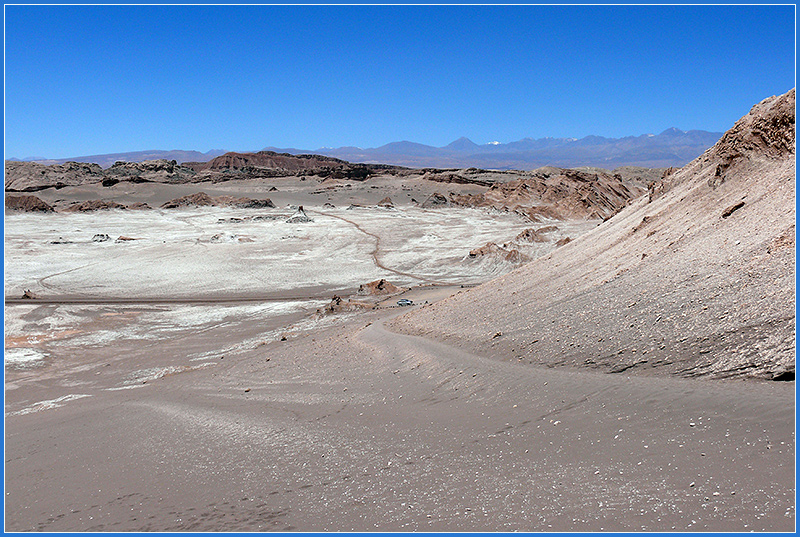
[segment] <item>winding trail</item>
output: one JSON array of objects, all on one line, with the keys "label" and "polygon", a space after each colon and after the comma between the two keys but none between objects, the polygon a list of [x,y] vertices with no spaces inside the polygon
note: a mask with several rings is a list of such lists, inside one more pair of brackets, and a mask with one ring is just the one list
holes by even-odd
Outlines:
[{"label": "winding trail", "polygon": [[380,249],[380,236],[366,230],[357,223],[341,216],[315,210],[308,209],[307,212],[338,219],[347,223],[353,226],[359,231],[375,240],[375,246],[370,254],[376,266],[381,269],[395,274],[431,284],[440,285],[451,285],[453,284],[401,271],[388,267],[381,262],[378,256]]},{"label": "winding trail", "polygon": [[[38,284],[44,288],[55,291],[61,289],[56,286],[45,283],[45,280],[61,275],[73,272],[80,270],[99,264],[99,262],[93,262],[81,266],[59,272],[48,275],[41,278],[37,280]],[[8,299],[5,300],[8,302]]]},{"label": "winding trail", "polygon": [[[288,297],[259,295],[245,296],[187,297],[100,297],[63,295],[50,297],[42,297],[35,299],[7,296],[4,299],[5,304],[77,304],[81,305],[142,304],[192,304],[274,302],[317,300],[327,300],[332,295],[330,291],[300,296],[286,296]],[[365,229],[358,223],[345,217],[306,208],[306,212],[337,219],[347,223],[374,240],[374,247],[370,254],[376,267],[388,272],[425,283],[437,286],[458,285],[453,282],[445,282],[431,278],[398,270],[385,265],[379,258],[381,237]],[[52,291],[61,290],[44,282],[50,278],[83,269],[98,264],[98,261],[49,275],[37,280],[41,286]],[[183,222],[193,227],[198,227],[182,218]],[[345,291],[334,291],[334,294],[340,294]]]}]

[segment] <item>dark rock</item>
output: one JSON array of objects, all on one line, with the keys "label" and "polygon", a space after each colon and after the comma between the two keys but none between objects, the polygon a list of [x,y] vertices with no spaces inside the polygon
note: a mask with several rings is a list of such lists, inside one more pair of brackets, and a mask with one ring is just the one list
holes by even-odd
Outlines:
[{"label": "dark rock", "polygon": [[40,299],[39,295],[29,290],[25,290],[21,298],[24,299]]},{"label": "dark rock", "polygon": [[217,202],[207,194],[203,192],[197,192],[199,193],[189,195],[174,199],[162,204],[161,208],[166,209],[182,208],[187,207],[215,206]]},{"label": "dark rock", "polygon": [[84,202],[74,204],[63,211],[68,212],[88,212],[100,210],[121,209],[127,209],[124,205],[111,201],[99,200],[89,200]]},{"label": "dark rock", "polygon": [[745,205],[745,204],[744,200],[740,202],[735,204],[725,209],[722,213],[722,218],[727,218],[732,215],[735,211],[741,208]]},{"label": "dark rock", "polygon": [[54,208],[36,196],[30,195],[24,195],[20,196],[6,196],[5,201],[5,207],[7,211],[38,212],[54,212]]}]

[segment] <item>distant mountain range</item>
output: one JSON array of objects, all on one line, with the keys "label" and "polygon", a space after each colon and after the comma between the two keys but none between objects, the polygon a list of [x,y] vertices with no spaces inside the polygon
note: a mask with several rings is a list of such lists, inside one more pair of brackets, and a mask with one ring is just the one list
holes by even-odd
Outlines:
[{"label": "distant mountain range", "polygon": [[611,169],[621,166],[666,167],[680,167],[691,161],[717,142],[723,133],[697,130],[684,131],[674,128],[670,128],[657,135],[648,134],[621,138],[608,138],[597,136],[588,136],[580,139],[570,138],[528,138],[508,143],[493,142],[480,145],[466,138],[461,138],[441,148],[407,141],[389,143],[380,147],[363,149],[355,147],[323,148],[311,151],[302,149],[268,147],[263,149],[280,153],[301,154],[312,153],[325,155],[352,162],[378,163],[412,167],[460,168],[469,167],[506,170],[510,169],[529,170],[548,165],[565,168],[589,166]]},{"label": "distant mountain range", "polygon": [[108,168],[118,161],[133,162],[140,162],[160,159],[175,160],[179,163],[188,162],[206,162],[218,156],[225,154],[226,150],[211,150],[204,153],[196,151],[172,150],[150,150],[144,151],[106,154],[54,159],[42,157],[28,157],[23,159],[13,158],[5,159],[12,161],[35,162],[47,165],[62,164],[68,161],[99,164],[102,168]]},{"label": "distant mountain range", "polygon": [[[717,142],[723,133],[698,130],[683,131],[676,128],[670,128],[657,135],[649,134],[619,138],[607,138],[599,136],[589,136],[582,138],[528,138],[508,143],[493,142],[479,145],[463,137],[443,147],[437,147],[406,141],[394,142],[375,148],[349,147],[310,149],[266,147],[262,150],[296,155],[303,154],[315,154],[329,156],[355,163],[376,163],[417,168],[467,168],[532,170],[546,165],[564,168],[588,166],[612,169],[622,166],[663,167],[680,167],[691,161]],[[179,163],[190,162],[206,162],[226,152],[221,150],[214,150],[204,153],[193,151],[155,151],[148,151],[56,159],[27,158],[23,160],[54,164],[70,161],[98,163],[105,168],[120,160],[131,162],[158,159],[175,160]]]}]

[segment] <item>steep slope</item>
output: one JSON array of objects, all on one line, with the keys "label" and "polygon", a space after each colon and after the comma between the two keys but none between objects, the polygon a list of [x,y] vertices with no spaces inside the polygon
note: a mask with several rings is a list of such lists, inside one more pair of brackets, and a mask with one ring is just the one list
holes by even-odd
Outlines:
[{"label": "steep slope", "polygon": [[567,245],[503,277],[396,319],[394,329],[449,341],[498,358],[546,366],[588,367],[607,372],[634,372],[685,376],[746,377],[782,380],[795,379],[795,90],[760,102],[711,148],[684,168],[672,172],[651,187],[650,192],[600,226]]}]

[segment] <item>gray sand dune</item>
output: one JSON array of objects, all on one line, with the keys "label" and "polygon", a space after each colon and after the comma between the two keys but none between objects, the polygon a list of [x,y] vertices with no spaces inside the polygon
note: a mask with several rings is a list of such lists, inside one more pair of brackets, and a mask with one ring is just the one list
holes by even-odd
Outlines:
[{"label": "gray sand dune", "polygon": [[128,349],[106,367],[99,364],[29,385],[28,402],[7,417],[8,486],[6,521],[7,530],[74,531],[248,531],[253,530],[354,531],[499,531],[700,531],[792,530],[794,523],[793,386],[733,382],[631,377],[525,367],[500,362],[422,338],[397,334],[383,327],[384,309],[251,349],[213,354],[182,368],[165,366],[180,363],[181,349],[210,348],[228,332],[241,339],[246,323],[234,323],[205,334],[185,331],[172,341],[154,341],[145,349]]}]

